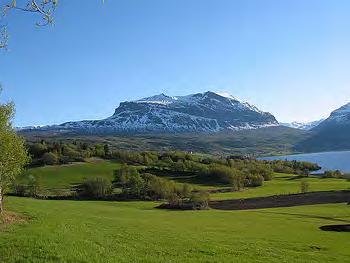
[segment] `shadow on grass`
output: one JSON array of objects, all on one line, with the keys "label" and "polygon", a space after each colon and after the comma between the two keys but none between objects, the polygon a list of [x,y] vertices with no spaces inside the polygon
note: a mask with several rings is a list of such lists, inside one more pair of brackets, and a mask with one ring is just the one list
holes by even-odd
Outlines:
[{"label": "shadow on grass", "polygon": [[346,225],[331,225],[321,226],[320,229],[324,231],[342,232],[350,232],[350,224]]}]

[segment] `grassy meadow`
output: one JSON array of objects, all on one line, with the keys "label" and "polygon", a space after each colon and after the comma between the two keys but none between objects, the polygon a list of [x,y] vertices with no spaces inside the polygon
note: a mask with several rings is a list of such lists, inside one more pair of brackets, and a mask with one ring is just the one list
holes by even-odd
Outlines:
[{"label": "grassy meadow", "polygon": [[323,232],[318,229],[322,225],[329,224],[350,223],[350,209],[344,204],[311,206],[243,211],[221,211],[217,210],[201,211],[171,211],[154,209],[157,203],[149,202],[49,201],[10,197],[7,200],[7,208],[29,217],[29,221],[8,226],[0,231],[0,262],[7,262],[309,262],[348,262],[350,258],[349,242],[350,238],[348,233]]},{"label": "grassy meadow", "polygon": [[[326,232],[319,230],[320,226],[331,224],[350,224],[350,207],[345,204],[335,204],[252,210],[246,211],[222,211],[218,210],[196,211],[175,211],[155,209],[159,202],[121,202],[42,200],[15,197],[6,197],[6,209],[24,217],[24,220],[0,226],[0,262],[168,262],[308,262],[350,262],[349,239],[349,233]],[[62,188],[69,189],[71,185],[81,182],[85,177],[104,176],[112,180],[112,172],[119,167],[118,163],[94,160],[90,162],[63,166],[53,166],[30,169],[28,173],[38,176],[42,184],[49,189]],[[211,199],[240,198],[299,192],[301,179],[294,175],[276,174],[274,180],[264,183],[263,187],[251,188],[238,192],[212,194]],[[330,179],[308,178],[311,191],[324,190],[350,189],[350,182],[340,179]],[[215,188],[201,184],[197,184],[193,180],[193,186],[201,188]]]},{"label": "grassy meadow", "polygon": [[113,171],[119,168],[120,164],[114,162],[96,159],[91,159],[85,163],[74,163],[66,165],[47,166],[29,169],[25,172],[24,177],[28,175],[32,175],[36,177],[40,182],[42,186],[49,190],[68,190],[74,185],[81,182],[86,179],[97,177],[104,177],[110,180],[114,179],[113,178]]},{"label": "grassy meadow", "polygon": [[350,190],[350,181],[345,179],[325,178],[318,178],[317,176],[306,178],[301,178],[295,175],[285,174],[280,174],[276,173],[273,180],[269,181],[265,181],[263,187],[249,188],[242,191],[212,194],[211,199],[219,200],[222,199],[228,199],[245,198],[266,196],[277,195],[291,194],[300,193],[300,189],[301,181],[305,181],[309,183],[309,191],[318,191],[341,190]]}]

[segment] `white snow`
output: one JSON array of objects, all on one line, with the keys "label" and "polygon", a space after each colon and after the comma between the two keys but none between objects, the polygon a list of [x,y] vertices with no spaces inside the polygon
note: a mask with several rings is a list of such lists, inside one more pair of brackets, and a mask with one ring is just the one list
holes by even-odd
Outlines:
[{"label": "white snow", "polygon": [[327,120],[327,122],[332,121],[334,121],[338,123],[349,122],[350,118],[350,103],[347,104],[332,112],[330,116]]},{"label": "white snow", "polygon": [[317,126],[326,119],[322,119],[320,120],[309,122],[299,122],[295,121],[290,123],[279,123],[283,126],[299,129],[304,130],[310,130]]},{"label": "white snow", "polygon": [[[191,95],[173,97],[161,94],[133,101],[130,103],[142,104],[142,107],[134,109],[127,103],[117,109],[114,115],[103,120],[93,121],[70,122],[57,126],[51,126],[52,129],[74,129],[90,131],[104,131],[108,132],[129,131],[143,131],[202,132],[215,132],[226,129],[235,131],[249,129],[255,129],[264,127],[277,126],[279,122],[271,121],[267,117],[266,121],[260,119],[254,120],[244,121],[248,113],[251,115],[253,111],[268,117],[268,114],[261,111],[254,106],[245,102],[241,102],[234,97],[226,93],[205,92]],[[216,116],[216,113],[221,114],[221,118],[206,116],[207,111],[210,116]],[[198,114],[198,111],[205,114]],[[193,114],[190,110],[194,110]],[[215,94],[219,96],[213,96]]]}]

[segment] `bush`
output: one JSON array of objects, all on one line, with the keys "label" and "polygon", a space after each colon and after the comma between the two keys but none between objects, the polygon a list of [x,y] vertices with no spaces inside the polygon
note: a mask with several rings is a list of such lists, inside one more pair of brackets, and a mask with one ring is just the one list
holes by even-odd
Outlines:
[{"label": "bush", "polygon": [[26,195],[27,187],[25,184],[14,183],[12,189],[13,187],[13,193],[17,196],[25,197],[24,196]]},{"label": "bush", "polygon": [[339,179],[343,178],[343,174],[338,170],[334,170],[336,171],[325,171],[323,177],[326,178],[335,178]]},{"label": "bush", "polygon": [[247,176],[245,185],[251,187],[255,187],[262,186],[264,181],[264,177],[260,175],[253,175],[248,177]]},{"label": "bush", "polygon": [[28,178],[28,184],[27,188],[28,192],[28,195],[32,197],[37,197],[39,196],[41,191],[42,191],[42,186],[40,180],[38,178],[31,175],[29,175]]},{"label": "bush", "polygon": [[96,198],[98,199],[106,197],[111,194],[113,189],[112,186],[111,182],[105,178],[101,177],[97,177],[92,179],[87,179],[81,184],[77,187],[77,192],[78,196],[86,198]]},{"label": "bush", "polygon": [[301,193],[304,193],[309,192],[310,185],[308,181],[304,180],[302,180],[300,185],[300,189]]},{"label": "bush", "polygon": [[59,159],[57,155],[51,152],[47,152],[49,153],[45,153],[42,157],[42,163],[46,165],[54,165],[59,163]]},{"label": "bush", "polygon": [[199,210],[208,209],[209,207],[209,199],[210,201],[209,193],[205,191],[200,191],[192,194],[190,198],[190,202],[192,206],[193,209]]}]

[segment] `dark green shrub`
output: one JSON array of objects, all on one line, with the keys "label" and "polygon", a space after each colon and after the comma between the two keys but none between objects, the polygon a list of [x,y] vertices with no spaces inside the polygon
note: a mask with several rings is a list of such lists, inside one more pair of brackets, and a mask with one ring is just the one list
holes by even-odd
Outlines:
[{"label": "dark green shrub", "polygon": [[260,175],[253,175],[248,177],[247,176],[245,186],[254,187],[262,186],[264,181],[264,177]]},{"label": "dark green shrub", "polygon": [[210,208],[209,207],[209,203],[210,197],[208,192],[204,191],[201,191],[193,193],[192,194],[190,198],[190,202],[192,206],[193,209],[201,210]]},{"label": "dark green shrub", "polygon": [[54,165],[59,163],[59,159],[57,155],[51,152],[47,152],[49,153],[45,153],[42,157],[42,163],[46,165]]},{"label": "dark green shrub", "polygon": [[343,178],[343,174],[338,170],[333,171],[329,170],[331,171],[325,171],[323,177],[326,178],[335,178],[339,179]]},{"label": "dark green shrub", "polygon": [[110,181],[103,177],[98,177],[91,179],[87,179],[77,187],[77,192],[78,196],[86,198],[97,198],[97,199],[106,197],[112,193],[112,185]]},{"label": "dark green shrub", "polygon": [[300,189],[301,193],[304,193],[309,192],[310,186],[309,182],[305,180],[302,180],[300,184]]},{"label": "dark green shrub", "polygon": [[13,193],[17,196],[25,197],[24,196],[26,195],[27,187],[25,184],[14,183],[12,187],[13,189]]},{"label": "dark green shrub", "polygon": [[28,180],[27,191],[29,196],[33,197],[37,197],[39,196],[41,191],[42,191],[42,185],[40,181],[37,177],[30,175],[28,176]]}]

